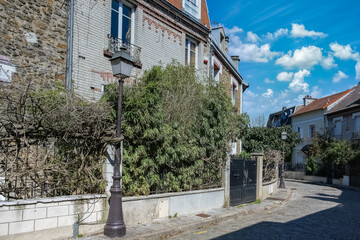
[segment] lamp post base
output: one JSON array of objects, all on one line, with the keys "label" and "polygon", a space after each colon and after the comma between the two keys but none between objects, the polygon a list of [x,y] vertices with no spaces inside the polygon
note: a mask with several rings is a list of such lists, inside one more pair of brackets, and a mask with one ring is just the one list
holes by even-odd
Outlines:
[{"label": "lamp post base", "polygon": [[110,203],[109,213],[107,222],[104,228],[104,235],[112,238],[117,237],[121,237],[125,235],[126,235],[126,227],[123,219],[122,204],[122,191],[119,183],[120,177],[114,177],[116,176],[113,177],[116,183],[116,185],[111,187],[110,192],[111,192]]},{"label": "lamp post base", "polygon": [[104,229],[104,235],[111,238],[120,237],[125,236],[126,234],[126,226],[124,224],[120,225],[111,225],[107,224]]}]

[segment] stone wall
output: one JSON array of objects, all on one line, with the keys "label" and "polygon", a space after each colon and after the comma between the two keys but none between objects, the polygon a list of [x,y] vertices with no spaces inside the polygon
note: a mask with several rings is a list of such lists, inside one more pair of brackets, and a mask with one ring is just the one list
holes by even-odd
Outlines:
[{"label": "stone wall", "polygon": [[0,55],[8,57],[16,69],[16,73],[13,73],[12,82],[20,82],[26,83],[32,80],[36,85],[49,86],[56,80],[64,81],[65,79],[67,48],[67,26],[68,22],[67,9],[67,1],[41,0],[0,0],[0,26],[1,41],[0,48]]}]

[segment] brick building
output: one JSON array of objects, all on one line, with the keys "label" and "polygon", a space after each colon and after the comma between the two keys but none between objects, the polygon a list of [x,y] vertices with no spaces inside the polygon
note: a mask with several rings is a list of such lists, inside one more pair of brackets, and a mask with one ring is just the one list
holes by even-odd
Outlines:
[{"label": "brick building", "polygon": [[205,0],[185,1],[146,0],[112,1],[108,0],[92,2],[81,0],[76,0],[74,8],[74,32],[72,81],[75,92],[90,100],[98,100],[101,96],[104,85],[115,81],[112,73],[109,59],[119,46],[125,44],[131,49],[131,53],[136,61],[135,67],[132,72],[131,79],[136,81],[142,74],[144,70],[150,69],[153,65],[165,65],[175,60],[183,64],[188,64],[194,66],[199,77],[207,77],[210,70],[208,62],[210,51],[209,40],[210,24]]}]

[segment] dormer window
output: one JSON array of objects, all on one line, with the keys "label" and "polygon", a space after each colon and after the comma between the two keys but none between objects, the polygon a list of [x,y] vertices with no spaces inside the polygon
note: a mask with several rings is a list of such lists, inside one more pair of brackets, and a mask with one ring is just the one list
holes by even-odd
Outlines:
[{"label": "dormer window", "polygon": [[194,18],[199,19],[201,18],[201,0],[183,0],[183,7],[184,11],[185,11],[194,17]]}]

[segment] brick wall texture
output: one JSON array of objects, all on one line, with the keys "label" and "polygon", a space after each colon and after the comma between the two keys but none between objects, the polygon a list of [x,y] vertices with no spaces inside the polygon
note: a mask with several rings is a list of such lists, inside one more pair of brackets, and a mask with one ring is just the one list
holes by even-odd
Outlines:
[{"label": "brick wall texture", "polygon": [[[90,9],[88,0],[77,0],[75,6],[74,42],[73,61],[73,79],[75,92],[89,100],[97,101],[101,96],[103,85],[116,81],[112,74],[109,58],[104,56],[104,50],[108,50],[108,37],[111,27],[111,1],[109,0],[92,4]],[[207,39],[207,36],[195,32],[191,27],[183,25],[179,22],[174,25],[174,19],[165,11],[156,8],[143,1],[136,1],[140,4],[134,7],[133,20],[133,44],[141,48],[140,60],[142,65],[141,69],[134,67],[131,76],[136,81],[141,77],[144,71],[149,69],[155,65],[165,65],[175,60],[185,65],[185,48],[186,38],[189,36],[198,41],[197,74],[201,77],[208,77],[209,66],[204,63],[204,59],[209,53],[209,46],[201,39]]]},{"label": "brick wall texture", "polygon": [[24,83],[31,80],[38,85],[51,85],[56,80],[64,81],[65,77],[66,65],[67,37],[67,6],[66,1],[40,0],[1,0],[0,3],[0,31],[1,37],[0,54],[10,58],[10,60],[16,68],[16,74],[13,75],[12,81],[15,82],[23,81]]}]

